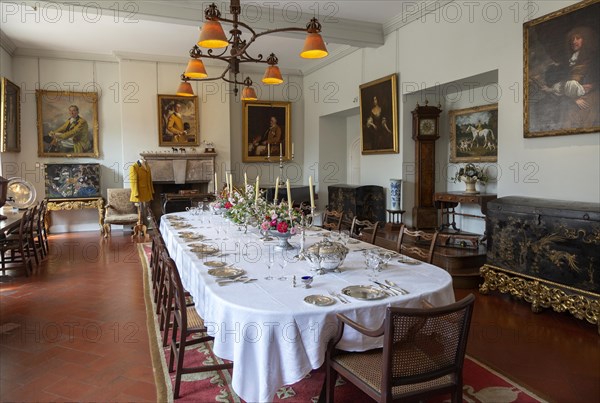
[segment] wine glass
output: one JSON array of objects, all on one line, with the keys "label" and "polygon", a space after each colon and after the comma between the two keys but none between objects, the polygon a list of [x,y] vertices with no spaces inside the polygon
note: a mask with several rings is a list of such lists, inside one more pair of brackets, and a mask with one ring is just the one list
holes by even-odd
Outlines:
[{"label": "wine glass", "polygon": [[282,281],[288,280],[287,279],[287,277],[285,275],[285,268],[287,267],[288,261],[286,257],[284,252],[282,250],[281,256],[281,260],[279,264],[282,270],[282,273],[280,277],[277,278]]},{"label": "wine glass", "polygon": [[271,269],[274,263],[274,257],[273,253],[268,252],[267,262],[268,274],[265,278],[267,280],[273,280],[274,278],[271,274]]},{"label": "wine glass", "polygon": [[372,271],[369,275],[369,279],[375,281],[378,279],[379,267],[381,263],[380,257],[374,252],[371,251],[365,254],[365,261],[367,268]]}]

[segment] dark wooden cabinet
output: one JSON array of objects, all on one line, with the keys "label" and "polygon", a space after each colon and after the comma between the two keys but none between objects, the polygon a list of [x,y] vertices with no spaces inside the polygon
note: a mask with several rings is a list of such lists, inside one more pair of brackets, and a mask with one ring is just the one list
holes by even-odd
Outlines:
[{"label": "dark wooden cabinet", "polygon": [[361,186],[342,184],[337,185],[332,185],[328,187],[329,198],[328,199],[328,208],[334,210],[344,212],[343,222],[347,225],[352,222],[352,218],[356,217],[361,220],[379,221],[383,224],[386,219],[386,204],[385,191],[383,187],[373,185]]},{"label": "dark wooden cabinet", "polygon": [[487,264],[481,269],[485,280],[479,290],[483,293],[497,289],[503,292],[508,292],[531,303],[534,311],[538,311],[545,307],[551,307],[558,312],[567,311],[578,317],[599,325],[600,311],[600,204],[519,197],[504,197],[488,202],[487,207],[486,230],[488,237]]}]

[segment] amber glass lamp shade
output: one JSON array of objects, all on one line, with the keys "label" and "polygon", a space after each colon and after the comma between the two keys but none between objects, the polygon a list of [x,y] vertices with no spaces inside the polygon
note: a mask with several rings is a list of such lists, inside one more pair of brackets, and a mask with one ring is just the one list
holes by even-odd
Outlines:
[{"label": "amber glass lamp shade", "polygon": [[198,59],[190,59],[188,63],[185,71],[183,76],[190,78],[195,79],[208,77],[205,67],[202,61]]},{"label": "amber glass lamp shade", "polygon": [[176,95],[181,96],[194,96],[194,93],[192,87],[190,83],[186,81],[182,81],[178,87]]},{"label": "amber glass lamp shade", "polygon": [[253,87],[249,86],[247,86],[243,88],[241,98],[242,100],[251,101],[256,100],[258,99],[255,91]]},{"label": "amber glass lamp shade", "polygon": [[271,85],[275,85],[283,83],[283,79],[280,70],[278,66],[270,65],[266,68],[262,81],[263,83]]},{"label": "amber glass lamp shade", "polygon": [[202,27],[199,40],[197,44],[201,47],[214,49],[227,47],[229,44],[226,37],[221,24],[217,21],[211,21],[209,20],[204,23]]},{"label": "amber glass lamp shade", "polygon": [[319,33],[308,33],[305,42],[304,47],[300,55],[301,57],[310,59],[314,59],[326,57],[328,54],[324,41]]}]

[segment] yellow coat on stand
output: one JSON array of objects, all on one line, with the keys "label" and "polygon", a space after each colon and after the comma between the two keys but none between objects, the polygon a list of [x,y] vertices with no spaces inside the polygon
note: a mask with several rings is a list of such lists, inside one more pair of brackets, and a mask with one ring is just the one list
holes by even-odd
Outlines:
[{"label": "yellow coat on stand", "polygon": [[136,163],[131,166],[129,171],[131,187],[132,190],[130,200],[132,202],[146,202],[152,200],[153,198],[154,191],[150,169],[146,163],[140,164],[141,163]]}]

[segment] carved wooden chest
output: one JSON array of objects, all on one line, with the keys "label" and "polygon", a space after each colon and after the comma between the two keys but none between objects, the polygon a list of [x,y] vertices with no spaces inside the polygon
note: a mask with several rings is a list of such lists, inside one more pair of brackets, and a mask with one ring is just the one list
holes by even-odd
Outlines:
[{"label": "carved wooden chest", "polygon": [[337,185],[329,185],[328,190],[329,197],[328,202],[329,208],[338,211],[343,211],[344,215],[343,222],[348,226],[354,217],[360,220],[365,220],[385,222],[386,206],[385,192],[383,187],[374,185],[358,186],[352,185],[341,184]]},{"label": "carved wooden chest", "polygon": [[508,292],[531,303],[535,313],[545,307],[551,307],[558,312],[568,311],[577,317],[599,325],[600,311],[600,204],[594,203],[575,202],[510,196],[489,202],[486,223],[488,241],[487,264],[480,269],[485,280],[479,290],[483,293],[497,289],[502,292]]}]

